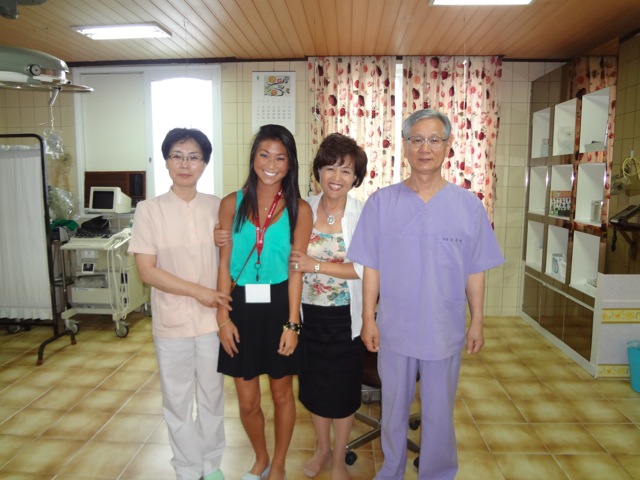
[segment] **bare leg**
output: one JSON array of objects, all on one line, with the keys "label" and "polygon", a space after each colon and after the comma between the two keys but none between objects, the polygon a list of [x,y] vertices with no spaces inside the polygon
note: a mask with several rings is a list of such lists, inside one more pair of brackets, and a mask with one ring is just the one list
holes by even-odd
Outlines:
[{"label": "bare leg", "polygon": [[330,458],[330,437],[331,419],[312,414],[312,421],[317,439],[317,448],[312,458],[307,461],[304,466],[304,474],[308,477],[313,478],[326,466]]},{"label": "bare leg", "polygon": [[285,476],[285,464],[286,456],[291,440],[295,424],[296,416],[295,402],[293,393],[292,376],[290,375],[277,379],[270,378],[270,385],[274,408],[275,446],[269,476],[269,480],[283,480]]},{"label": "bare leg", "polygon": [[261,395],[260,391],[259,376],[249,380],[245,380],[241,378],[235,378],[235,384],[239,402],[240,416],[243,426],[248,436],[255,453],[256,459],[250,473],[260,476],[265,469],[269,466],[269,456],[266,445],[265,432],[265,421],[264,414],[260,405]]},{"label": "bare leg", "polygon": [[345,461],[345,457],[346,447],[353,424],[355,416],[355,414],[353,414],[348,417],[333,420],[334,436],[334,446],[332,460],[331,480],[347,480],[351,478],[346,468]]}]

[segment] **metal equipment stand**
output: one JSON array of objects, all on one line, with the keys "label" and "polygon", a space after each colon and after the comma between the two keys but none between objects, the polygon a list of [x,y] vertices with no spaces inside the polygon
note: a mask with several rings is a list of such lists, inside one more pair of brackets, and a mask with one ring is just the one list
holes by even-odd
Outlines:
[{"label": "metal equipment stand", "polygon": [[31,326],[51,326],[53,330],[53,335],[49,338],[42,342],[38,350],[37,365],[43,365],[44,349],[48,344],[61,337],[66,335],[70,335],[70,343],[75,346],[76,342],[74,333],[67,328],[60,329],[61,318],[56,305],[54,269],[53,263],[52,246],[52,241],[50,229],[50,224],[46,170],[45,157],[45,149],[43,139],[39,135],[33,134],[0,134],[0,139],[18,139],[31,138],[39,142],[42,177],[42,191],[44,211],[44,217],[43,221],[46,234],[48,271],[49,279],[51,303],[51,320],[0,318],[0,325],[5,325],[10,333],[19,331],[21,329],[29,330]]}]

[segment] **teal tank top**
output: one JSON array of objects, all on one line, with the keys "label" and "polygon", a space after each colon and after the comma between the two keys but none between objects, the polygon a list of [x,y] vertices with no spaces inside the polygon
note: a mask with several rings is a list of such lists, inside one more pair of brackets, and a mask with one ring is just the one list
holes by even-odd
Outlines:
[{"label": "teal tank top", "polygon": [[[266,230],[261,257],[261,267],[259,271],[259,281],[256,281],[256,272],[257,250],[253,251],[250,258],[236,283],[241,286],[258,283],[263,284],[278,284],[288,279],[288,261],[291,249],[288,210],[285,208],[281,216],[275,223],[271,223]],[[230,270],[232,279],[236,279],[246,260],[249,253],[256,243],[256,228],[250,221],[245,221],[239,232],[235,232],[235,217],[232,232],[232,239],[233,243],[230,262]],[[237,194],[236,212],[238,212],[243,196],[241,189]]]}]

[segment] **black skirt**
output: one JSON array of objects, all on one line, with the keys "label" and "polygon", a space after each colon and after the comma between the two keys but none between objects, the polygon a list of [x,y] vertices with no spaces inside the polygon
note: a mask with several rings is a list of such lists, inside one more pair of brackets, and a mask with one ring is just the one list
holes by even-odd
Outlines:
[{"label": "black skirt", "polygon": [[218,372],[234,377],[249,380],[262,374],[266,374],[275,379],[290,375],[298,374],[300,369],[300,355],[298,347],[291,356],[283,356],[277,352],[283,330],[283,326],[289,319],[288,290],[288,281],[270,286],[271,294],[271,303],[246,303],[245,288],[241,286],[236,286],[232,293],[232,298],[230,318],[239,330],[240,341],[237,345],[239,352],[231,358],[221,347],[218,360]]},{"label": "black skirt", "polygon": [[299,378],[299,400],[312,413],[325,418],[344,418],[350,416],[360,407],[364,346],[359,336],[351,340],[351,319],[349,306],[334,307],[316,306],[303,303],[303,334],[301,338],[305,355]]}]

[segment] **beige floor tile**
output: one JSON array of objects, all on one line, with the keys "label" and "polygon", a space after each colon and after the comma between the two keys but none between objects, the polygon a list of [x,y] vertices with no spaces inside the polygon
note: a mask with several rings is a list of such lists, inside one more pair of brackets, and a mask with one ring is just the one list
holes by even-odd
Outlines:
[{"label": "beige floor tile", "polygon": [[507,394],[498,381],[494,379],[483,378],[483,379],[460,379],[458,390],[462,397],[472,399],[492,399],[507,398]]},{"label": "beige floor tile", "polygon": [[60,418],[63,413],[55,410],[47,410],[28,408],[23,409],[7,420],[0,425],[0,434],[15,435],[19,436],[36,437],[40,435]]},{"label": "beige floor tile", "polygon": [[494,457],[502,472],[505,479],[514,480],[537,480],[548,479],[559,480],[568,478],[557,463],[552,455],[546,454],[512,454],[508,455],[502,454],[496,454]]},{"label": "beige floor tile", "polygon": [[94,369],[86,368],[82,370],[82,374],[78,374],[78,373],[64,377],[60,381],[58,385],[76,387],[84,387],[95,388],[105,380],[109,376],[113,373],[113,369],[107,368]]},{"label": "beige floor tile", "polygon": [[0,434],[0,465],[3,465],[9,461],[19,452],[33,442],[32,437],[10,435],[6,434]]},{"label": "beige floor tile", "polygon": [[21,407],[0,407],[0,424],[1,424],[6,420],[17,413],[17,412],[21,410]]},{"label": "beige floor tile", "polygon": [[561,361],[555,361],[551,362],[526,362],[527,366],[535,373],[538,378],[542,380],[555,379],[560,379],[575,380],[580,378],[573,369],[568,368],[565,362]]},{"label": "beige floor tile", "polygon": [[556,400],[538,399],[516,399],[512,401],[514,404],[524,416],[527,421],[531,423],[573,423],[577,422],[577,418],[567,406],[564,402],[560,402]]},{"label": "beige floor tile", "polygon": [[636,398],[626,399],[610,399],[610,404],[614,406],[619,410],[632,422],[636,424],[640,424],[640,396],[636,396]]},{"label": "beige floor tile", "polygon": [[570,409],[580,422],[585,423],[629,423],[629,419],[625,416],[614,406],[607,400],[602,399],[583,398],[579,399],[565,400],[563,403]]},{"label": "beige floor tile", "polygon": [[20,379],[24,377],[33,371],[33,367],[25,366],[21,366],[11,366],[10,368],[6,367],[0,368],[0,383],[4,384],[9,385]]},{"label": "beige floor tile", "polygon": [[19,452],[8,464],[3,467],[3,471],[37,474],[56,474],[68,460],[73,455],[84,446],[84,441],[39,438],[30,445]]},{"label": "beige floor tile", "polygon": [[[52,476],[50,475],[35,475],[32,473],[25,473],[5,471],[0,471],[0,480],[51,480]],[[91,480],[89,479],[60,479],[63,480]],[[58,480],[59,476],[55,478]]]},{"label": "beige floor tile", "polygon": [[481,361],[470,362],[462,363],[460,373],[460,379],[465,379],[492,378],[493,376],[491,372],[485,363]]},{"label": "beige floor tile", "polygon": [[504,390],[507,392],[509,398],[514,399],[538,399],[547,400],[556,399],[557,395],[547,386],[538,380],[506,379],[500,379],[499,382]]},{"label": "beige floor tile", "polygon": [[517,362],[520,360],[509,348],[503,347],[499,350],[493,349],[489,346],[482,349],[481,352],[476,355],[474,358],[485,363],[501,363],[506,364],[512,362]]},{"label": "beige floor tile", "polygon": [[627,424],[611,425],[590,424],[585,426],[591,434],[599,441],[610,454],[637,454],[640,450],[640,428],[636,425]]},{"label": "beige floor tile", "polygon": [[[164,419],[156,428],[149,437],[146,443],[154,443],[169,444],[169,438],[168,429]],[[226,429],[226,420],[225,422],[225,431]]]},{"label": "beige floor tile", "polygon": [[535,424],[530,426],[536,434],[541,440],[550,453],[555,454],[575,454],[598,453],[605,453],[604,449],[586,429],[584,426],[577,424]]},{"label": "beige floor tile", "polygon": [[608,379],[602,378],[593,383],[593,388],[605,398],[611,399],[618,398],[638,398],[639,394],[632,389],[628,379]]},{"label": "beige floor tile", "polygon": [[562,379],[549,379],[542,382],[558,396],[565,399],[584,399],[603,398],[592,386],[592,382],[586,382],[578,380]]},{"label": "beige floor tile", "polygon": [[459,452],[458,458],[459,462],[459,470],[455,480],[478,480],[482,479],[501,480],[505,479],[495,459],[495,454],[483,453]]},{"label": "beige floor tile", "polygon": [[155,354],[142,354],[138,353],[123,364],[121,370],[126,371],[133,370],[138,371],[156,372],[158,368],[157,360]]},{"label": "beige floor tile", "polygon": [[30,404],[31,408],[49,409],[65,411],[70,409],[85,397],[91,393],[92,389],[85,387],[56,387],[54,386],[43,395]]},{"label": "beige floor tile", "polygon": [[84,410],[116,413],[133,395],[133,392],[124,390],[108,390],[99,388],[94,390],[87,396],[80,401],[74,408],[77,410]]},{"label": "beige floor tile", "polygon": [[45,364],[37,369],[35,369],[28,375],[21,379],[21,383],[25,385],[52,386],[58,385],[63,378],[77,374],[77,369],[73,368],[64,368],[52,367],[45,362]]},{"label": "beige floor tile", "polygon": [[555,456],[556,460],[567,475],[571,479],[581,480],[600,479],[630,480],[634,478],[610,455],[602,454],[597,455],[559,455]]},{"label": "beige floor tile", "polygon": [[142,448],[136,455],[120,477],[121,480],[175,480],[175,472],[170,463],[173,456],[169,445],[153,444],[145,444]]},{"label": "beige floor tile", "polygon": [[162,396],[161,392],[146,390],[139,390],[137,393],[133,394],[129,400],[122,407],[121,412],[126,413],[141,413],[162,415]]},{"label": "beige floor tile", "polygon": [[92,358],[91,362],[87,364],[86,368],[98,370],[103,369],[110,369],[111,371],[123,365],[127,361],[133,357],[133,353],[118,353],[107,351],[107,352],[95,354]]},{"label": "beige floor tile", "polygon": [[10,407],[17,407],[21,408],[27,406],[48,391],[49,387],[27,385],[20,383],[16,383],[0,391],[0,405],[5,408]]},{"label": "beige floor tile", "polygon": [[113,414],[110,413],[81,410],[75,410],[67,413],[62,416],[41,435],[47,438],[54,438],[65,439],[82,440],[89,441],[108,421]]},{"label": "beige floor tile", "polygon": [[537,380],[537,377],[532,370],[528,368],[524,362],[516,361],[512,363],[507,363],[487,362],[486,365],[494,377],[502,379],[522,379]]},{"label": "beige floor tile", "polygon": [[640,479],[640,453],[633,455],[614,455],[614,457],[623,467],[634,479]]},{"label": "beige floor tile", "polygon": [[505,425],[483,424],[477,427],[492,453],[548,453],[543,443],[535,433],[531,426],[527,425]]},{"label": "beige floor tile", "polygon": [[115,442],[122,442],[129,443],[134,442],[141,443],[145,442],[158,425],[163,420],[161,415],[147,415],[123,413],[116,413],[111,419],[95,437],[96,441]]},{"label": "beige floor tile", "polygon": [[152,374],[152,372],[146,371],[131,370],[127,371],[119,370],[110,376],[101,384],[101,388],[112,390],[123,390],[136,391],[140,389],[142,385],[148,381]]},{"label": "beige floor tile", "polygon": [[496,399],[489,401],[485,399],[465,399],[465,402],[468,407],[475,422],[480,423],[525,423],[525,419],[517,408],[516,408],[511,400],[500,399]]},{"label": "beige floor tile", "polygon": [[487,445],[476,425],[472,424],[460,424],[456,426],[456,441],[459,452],[480,454],[489,452]]},{"label": "beige floor tile", "polygon": [[61,476],[76,476],[92,478],[117,478],[141,448],[141,445],[137,443],[120,443],[92,441],[79,451],[69,463],[65,465],[61,471]]}]

